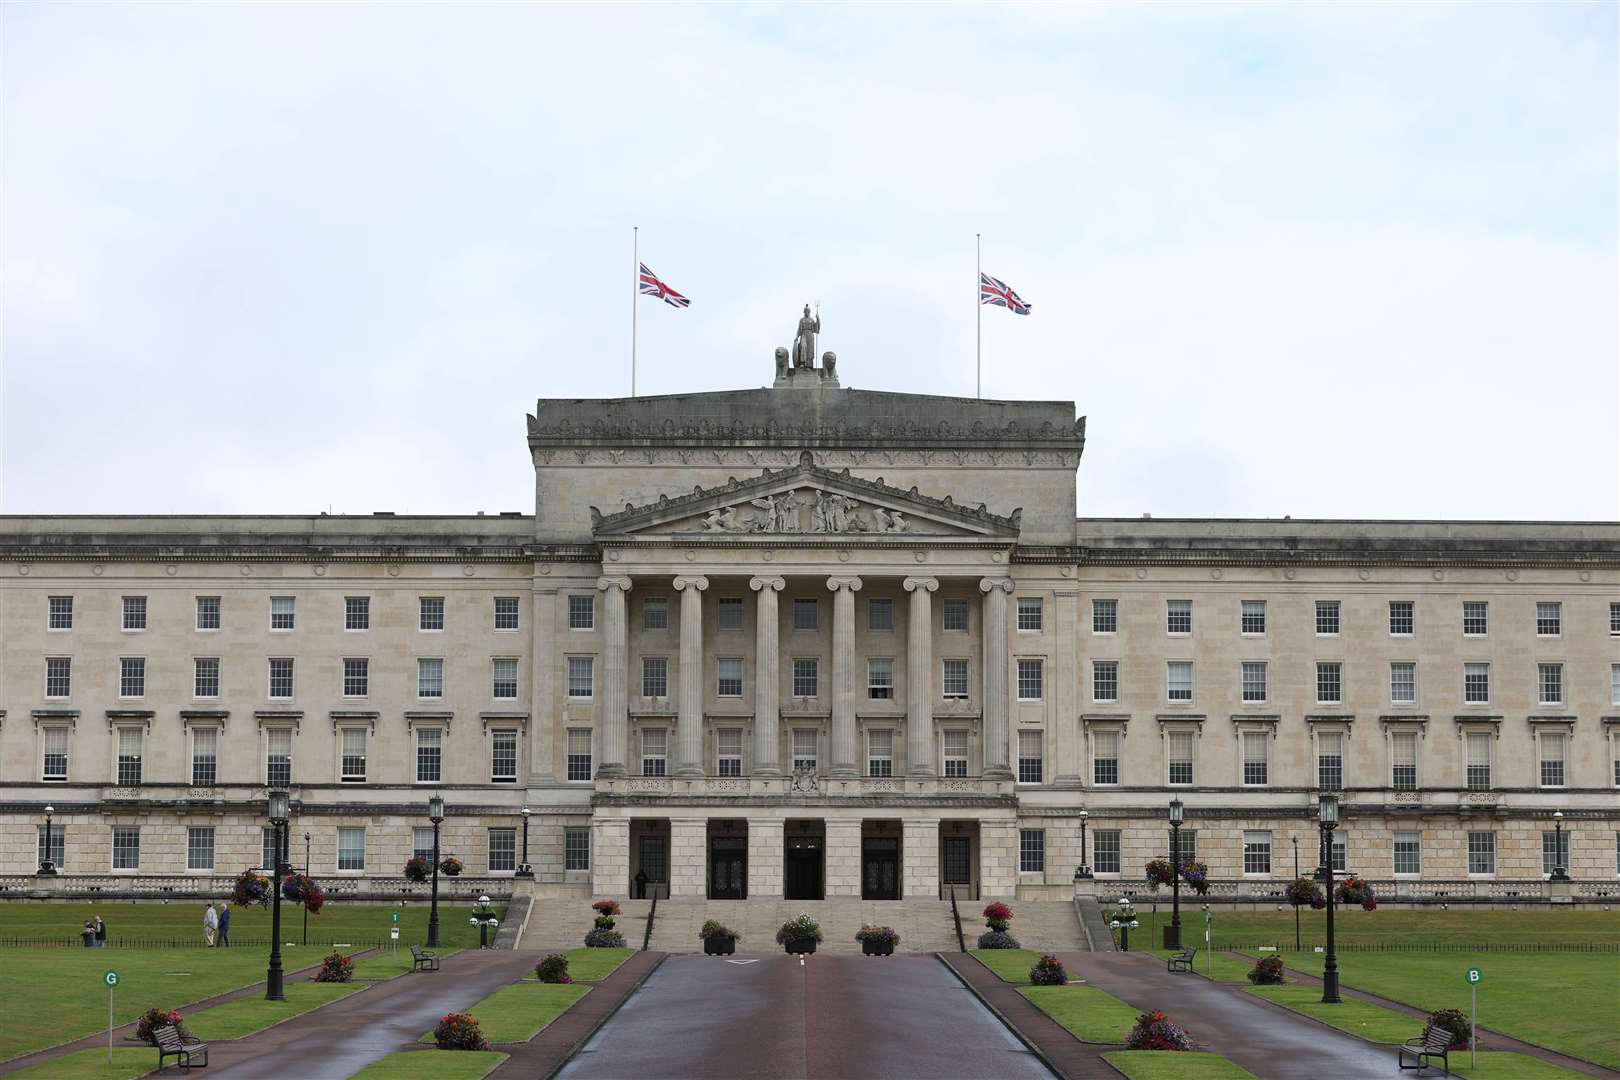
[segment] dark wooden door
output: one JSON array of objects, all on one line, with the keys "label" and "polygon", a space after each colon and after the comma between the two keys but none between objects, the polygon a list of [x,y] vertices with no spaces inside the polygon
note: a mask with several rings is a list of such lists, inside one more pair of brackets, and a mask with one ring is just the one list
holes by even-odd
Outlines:
[{"label": "dark wooden door", "polygon": [[897,838],[887,837],[868,837],[863,840],[862,898],[872,900],[899,900],[899,842]]},{"label": "dark wooden door", "polygon": [[784,898],[792,900],[819,900],[823,898],[823,856],[822,839],[818,837],[788,837],[785,847],[784,882]]},{"label": "dark wooden door", "polygon": [[747,882],[747,837],[713,837],[710,841],[710,864],[709,899],[745,899]]}]

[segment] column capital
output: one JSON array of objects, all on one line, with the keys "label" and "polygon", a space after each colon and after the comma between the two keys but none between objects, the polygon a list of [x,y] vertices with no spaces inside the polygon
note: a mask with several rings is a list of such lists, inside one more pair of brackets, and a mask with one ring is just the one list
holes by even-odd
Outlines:
[{"label": "column capital", "polygon": [[749,582],[750,588],[754,591],[760,591],[768,589],[774,592],[779,592],[785,590],[785,579],[781,577],[752,577]]},{"label": "column capital", "polygon": [[981,591],[988,594],[997,589],[1010,594],[1015,589],[1015,583],[1011,578],[1003,577],[989,577],[981,579],[979,586]]},{"label": "column capital", "polygon": [[828,578],[826,583],[829,590],[836,593],[843,589],[847,589],[852,593],[861,590],[863,583],[859,576],[836,576]]},{"label": "column capital", "polygon": [[683,591],[691,587],[699,592],[705,591],[709,586],[708,577],[699,575],[697,576],[678,576],[673,579],[673,588],[677,591]]},{"label": "column capital", "polygon": [[616,588],[628,592],[632,587],[632,579],[627,576],[621,576],[611,577],[605,576],[597,579],[596,586],[598,590],[605,591]]},{"label": "column capital", "polygon": [[903,589],[908,592],[922,590],[931,593],[938,589],[939,583],[938,578],[928,577],[908,577],[903,580]]}]

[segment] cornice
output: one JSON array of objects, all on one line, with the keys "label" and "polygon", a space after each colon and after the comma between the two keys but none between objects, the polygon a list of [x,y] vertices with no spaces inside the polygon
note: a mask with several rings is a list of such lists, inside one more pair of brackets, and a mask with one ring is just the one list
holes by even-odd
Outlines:
[{"label": "cornice", "polygon": [[1154,567],[1196,567],[1373,568],[1383,566],[1408,566],[1445,569],[1533,567],[1555,569],[1620,569],[1620,545],[1578,541],[1537,541],[1535,547],[1513,548],[1504,540],[1500,549],[1443,549],[1422,541],[1382,543],[1375,547],[1301,549],[1231,546],[1189,549],[1145,546],[1139,548],[1051,545],[1017,545],[1011,561],[1026,564],[1061,563],[1095,566]]},{"label": "cornice", "polygon": [[413,543],[336,545],[293,543],[259,544],[210,544],[197,537],[186,537],[178,543],[108,542],[104,537],[65,533],[47,543],[0,542],[0,558],[21,563],[42,562],[325,563],[468,563],[599,562],[600,550],[593,544],[466,545]]}]

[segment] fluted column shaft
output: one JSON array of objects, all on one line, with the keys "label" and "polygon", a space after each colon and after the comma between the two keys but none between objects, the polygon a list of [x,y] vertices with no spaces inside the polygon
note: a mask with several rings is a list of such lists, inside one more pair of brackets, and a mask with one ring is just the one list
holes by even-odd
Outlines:
[{"label": "fluted column shaft", "polygon": [[979,585],[985,595],[983,624],[984,634],[983,714],[984,718],[983,778],[993,780],[1011,780],[1013,775],[1009,766],[1008,619],[1008,597],[1015,585],[1010,578],[984,578]]},{"label": "fluted column shaft", "polygon": [[780,672],[778,599],[786,581],[780,577],[753,577],[749,585],[758,595],[755,617],[756,627],[754,693],[755,733],[754,772],[761,775],[777,775],[781,773],[779,744],[780,724],[780,704],[779,681]]},{"label": "fluted column shaft", "polygon": [[631,579],[627,577],[602,577],[596,585],[604,596],[603,667],[601,679],[600,761],[596,775],[604,777],[621,777],[625,775],[628,720],[627,705],[628,680],[627,663],[627,594],[631,587]]},{"label": "fluted column shaft", "polygon": [[932,708],[932,632],[931,595],[939,586],[936,578],[905,578],[902,586],[910,595],[909,607],[907,684],[906,691],[908,776],[928,777],[935,774],[934,762]]},{"label": "fluted column shaft", "polygon": [[678,777],[702,777],[705,773],[703,760],[704,670],[702,593],[708,586],[707,577],[675,577],[673,587],[681,594],[680,611],[677,734],[677,761],[674,775]]},{"label": "fluted column shaft", "polygon": [[863,584],[859,577],[832,577],[826,582],[834,600],[832,654],[832,767],[829,775],[836,777],[855,777],[861,774],[857,762],[854,678],[854,595]]}]

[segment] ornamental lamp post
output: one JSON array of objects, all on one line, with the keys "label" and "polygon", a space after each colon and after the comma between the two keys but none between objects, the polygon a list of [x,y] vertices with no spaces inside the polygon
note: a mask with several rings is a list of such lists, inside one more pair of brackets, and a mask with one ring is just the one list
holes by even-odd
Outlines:
[{"label": "ornamental lamp post", "polygon": [[1082,808],[1078,815],[1080,820],[1081,838],[1080,864],[1076,871],[1074,876],[1076,880],[1091,879],[1093,875],[1089,867],[1087,857],[1087,823],[1089,815],[1087,810]]},{"label": "ornamental lamp post", "polygon": [[1564,816],[1562,810],[1555,810],[1552,816],[1555,824],[1555,848],[1553,869],[1549,880],[1556,882],[1566,882],[1570,880],[1565,863],[1562,836],[1562,821]]},{"label": "ornamental lamp post", "polygon": [[478,905],[473,915],[469,920],[470,924],[478,927],[480,938],[480,949],[490,948],[488,934],[498,923],[490,906],[490,899],[488,895],[481,895],[478,899]]},{"label": "ornamental lamp post", "polygon": [[39,860],[38,875],[47,876],[56,875],[57,869],[51,856],[52,849],[54,805],[46,805],[44,811],[46,816],[44,850]]},{"label": "ornamental lamp post", "polygon": [[1321,876],[1326,892],[1326,954],[1323,975],[1323,1003],[1341,1004],[1338,966],[1335,949],[1334,914],[1335,900],[1331,853],[1332,848],[1331,835],[1338,823],[1339,808],[1337,795],[1323,792],[1319,797],[1319,825],[1322,836],[1322,859]]},{"label": "ornamental lamp post", "polygon": [[514,876],[522,878],[530,878],[534,876],[528,857],[529,849],[529,823],[532,811],[526,804],[520,811],[522,819],[522,860]]},{"label": "ornamental lamp post", "polygon": [[273,830],[273,857],[275,864],[272,869],[273,912],[271,949],[267,972],[267,986],[265,999],[271,1001],[284,1001],[283,968],[280,948],[281,940],[280,922],[281,882],[284,869],[284,838],[289,816],[289,795],[286,790],[274,789],[268,792],[268,814]]},{"label": "ornamental lamp post", "polygon": [[[1297,882],[1300,875],[1299,870],[1299,860],[1298,835],[1290,837],[1293,845],[1295,877]],[[1301,951],[1300,918],[1300,905],[1295,902],[1294,907],[1296,918],[1296,952]],[[1331,862],[1331,852],[1328,860]]]},{"label": "ornamental lamp post", "polygon": [[[304,873],[308,874],[310,865],[310,852],[311,832],[306,829],[303,834],[305,845],[305,852]],[[308,908],[306,904],[303,914],[303,923],[302,944],[307,946]]]},{"label": "ornamental lamp post", "polygon": [[1120,901],[1116,916],[1109,924],[1112,929],[1121,930],[1121,950],[1129,953],[1129,931],[1139,927],[1139,922],[1136,918],[1132,903],[1128,897],[1124,897]]},{"label": "ornamental lamp post", "polygon": [[1181,949],[1179,907],[1179,880],[1181,869],[1181,861],[1179,849],[1179,831],[1184,821],[1184,803],[1178,797],[1169,803],[1169,819],[1172,833],[1171,842],[1172,886],[1172,920],[1165,933],[1164,947],[1168,949]]},{"label": "ornamental lamp post", "polygon": [[445,809],[443,797],[435,793],[429,800],[429,817],[433,827],[431,905],[428,926],[426,946],[430,948],[439,946],[438,882],[440,857],[440,828],[444,818]]}]

